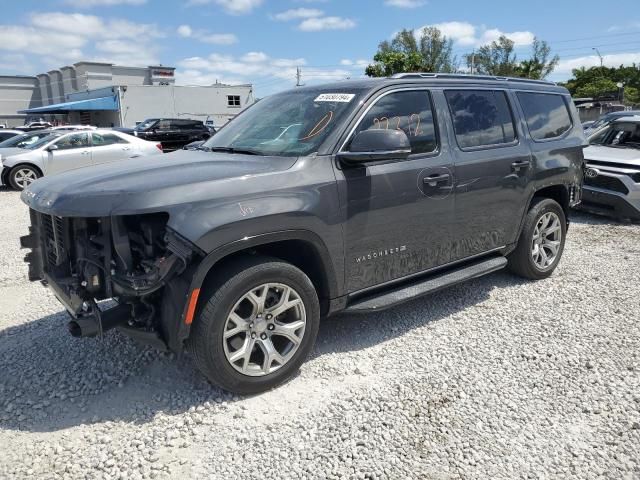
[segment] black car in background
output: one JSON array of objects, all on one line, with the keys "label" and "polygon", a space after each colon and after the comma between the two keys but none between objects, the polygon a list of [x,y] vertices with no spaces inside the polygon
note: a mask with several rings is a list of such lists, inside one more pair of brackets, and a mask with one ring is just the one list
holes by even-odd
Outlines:
[{"label": "black car in background", "polygon": [[133,128],[117,127],[113,129],[133,135],[145,140],[162,142],[164,152],[171,151],[180,149],[192,142],[206,140],[211,136],[210,129],[206,127],[202,121],[186,119],[164,118],[153,118],[145,120]]}]

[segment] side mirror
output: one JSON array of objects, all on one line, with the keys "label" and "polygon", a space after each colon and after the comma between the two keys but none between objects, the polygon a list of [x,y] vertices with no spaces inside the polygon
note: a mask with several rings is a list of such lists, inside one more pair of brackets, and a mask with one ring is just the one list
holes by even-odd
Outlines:
[{"label": "side mirror", "polygon": [[349,146],[349,150],[338,154],[339,158],[347,163],[359,163],[363,162],[396,159],[406,159],[411,153],[411,147],[409,139],[405,133],[401,130],[372,129],[362,131],[356,135]]},{"label": "side mirror", "polygon": [[50,152],[55,152],[53,151],[59,150],[59,148],[58,146],[54,144],[55,145],[50,145],[46,150]]}]

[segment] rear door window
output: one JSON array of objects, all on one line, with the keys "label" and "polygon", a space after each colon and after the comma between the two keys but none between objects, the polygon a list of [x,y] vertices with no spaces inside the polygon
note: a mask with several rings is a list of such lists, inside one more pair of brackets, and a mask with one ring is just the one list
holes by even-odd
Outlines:
[{"label": "rear door window", "polygon": [[130,142],[128,142],[122,138],[114,134],[108,133],[96,133],[92,133],[92,138],[93,146],[105,146],[117,144],[126,144]]},{"label": "rear door window", "polygon": [[429,92],[424,90],[401,91],[388,94],[378,99],[361,121],[356,130],[355,134],[367,129],[395,129],[404,131],[409,138],[413,154],[431,153],[437,149],[437,142],[433,112]]},{"label": "rear door window", "polygon": [[513,117],[506,95],[504,91],[482,90],[446,90],[445,94],[452,118],[456,139],[461,149],[492,146],[498,146],[515,142],[516,138]]},{"label": "rear door window", "polygon": [[524,113],[527,124],[531,135],[534,140],[545,140],[559,137],[572,128],[572,123],[570,114],[565,100],[562,95],[542,93],[518,92],[517,96]]}]

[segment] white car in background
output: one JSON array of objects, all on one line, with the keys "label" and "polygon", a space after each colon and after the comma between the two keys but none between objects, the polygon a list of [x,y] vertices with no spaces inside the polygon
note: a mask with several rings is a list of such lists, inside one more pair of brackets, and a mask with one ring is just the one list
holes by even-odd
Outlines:
[{"label": "white car in background", "polygon": [[3,149],[0,154],[0,184],[9,185],[15,189],[22,190],[42,176],[54,174],[78,168],[141,157],[162,154],[162,144],[155,142],[150,142],[115,131],[98,129],[90,131],[55,131],[37,141],[22,148]]},{"label": "white car in background", "polygon": [[584,149],[584,157],[586,165],[581,208],[590,212],[618,218],[640,221],[640,115],[617,118],[607,124],[588,137],[590,146]]},{"label": "white car in background", "polygon": [[67,131],[88,130],[95,130],[98,128],[97,127],[89,125],[61,125],[59,126],[55,126],[50,128],[50,130],[55,131]]}]

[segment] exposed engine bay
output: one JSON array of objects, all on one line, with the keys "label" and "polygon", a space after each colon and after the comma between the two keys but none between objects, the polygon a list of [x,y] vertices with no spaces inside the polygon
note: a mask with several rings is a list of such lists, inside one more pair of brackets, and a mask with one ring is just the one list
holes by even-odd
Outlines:
[{"label": "exposed engine bay", "polygon": [[[164,341],[160,324],[159,306],[162,301],[162,289],[173,279],[185,272],[196,252],[194,246],[167,227],[168,214],[162,213],[95,218],[63,218],[31,211],[30,235],[21,238],[23,247],[32,249],[25,259],[29,264],[29,280],[39,280],[48,285],[73,317],[68,327],[73,336],[80,337],[101,335],[104,331],[117,327],[132,335],[162,348]],[[112,298],[117,305],[107,309],[98,302]]]}]

